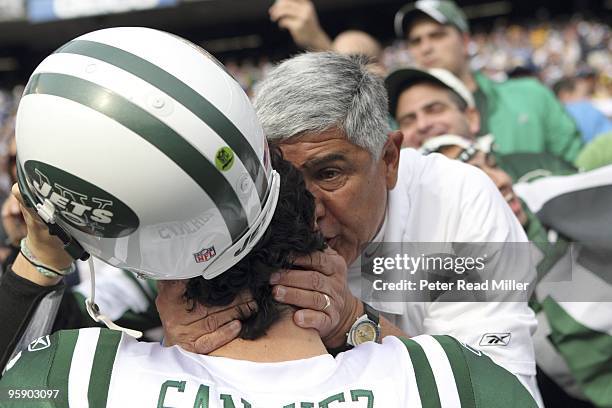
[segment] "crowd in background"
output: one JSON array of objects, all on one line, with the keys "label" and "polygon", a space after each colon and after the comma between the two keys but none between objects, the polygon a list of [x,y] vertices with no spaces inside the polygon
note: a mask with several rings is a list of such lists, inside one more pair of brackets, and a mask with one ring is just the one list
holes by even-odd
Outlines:
[{"label": "crowd in background", "polygon": [[[576,17],[562,22],[544,22],[516,24],[497,23],[490,32],[479,31],[478,26],[474,28],[470,46],[473,69],[482,71],[494,79],[501,80],[513,75],[527,74],[534,75],[550,86],[565,77],[582,76],[594,76],[596,84],[594,97],[598,99],[608,99],[612,94],[612,52],[612,32],[608,25]],[[239,63],[235,61],[225,61],[227,68],[249,93],[253,86],[272,66],[268,58],[262,56],[258,61],[248,60]],[[384,48],[382,62],[389,72],[412,63],[404,40],[397,40]]]},{"label": "crowd in background", "polygon": [[[612,162],[612,32],[608,25],[578,17],[560,21],[509,23],[499,20],[488,32],[476,25],[472,27],[468,50],[470,57],[469,66],[463,53],[464,66],[482,73],[493,80],[501,82],[509,78],[534,77],[550,89],[552,93],[535,81],[508,81],[520,85],[512,90],[505,88],[493,92],[513,96],[497,101],[506,115],[500,119],[481,108],[482,129],[465,128],[466,134],[460,134],[451,128],[434,135],[438,130],[432,127],[431,136],[444,138],[454,134],[453,144],[441,147],[456,146],[471,154],[469,158],[447,156],[479,167],[491,178],[525,230],[530,240],[542,244],[544,255],[552,257],[557,250],[569,251],[565,245],[572,240],[580,241],[581,235],[557,239],[556,224],[546,225],[549,230],[540,229],[540,221],[533,214],[527,215],[511,188],[514,181],[524,181],[523,175],[506,179],[505,184],[496,179],[502,165],[490,164],[490,151],[473,142],[482,135],[484,140],[496,136],[497,147],[511,146],[496,159],[510,167],[512,157],[523,166],[529,160],[519,154],[529,153],[533,164],[542,158],[555,159],[555,165],[563,165],[563,171],[548,175],[566,175],[581,171],[574,180],[584,181],[589,178],[584,171],[604,167]],[[14,167],[15,153],[14,138],[15,114],[23,88],[17,87],[9,90],[0,90],[0,199],[6,197],[15,178],[10,169]],[[264,56],[255,59],[222,61],[231,75],[238,81],[249,96],[253,96],[255,85],[271,71],[275,62]],[[414,65],[407,41],[398,39],[382,48],[373,47],[383,72],[389,73],[400,68]],[[452,77],[467,89],[458,93],[460,100],[456,107],[461,116],[454,123],[464,124],[471,110],[477,112],[477,94],[487,87],[494,87],[481,77],[470,90],[464,79]],[[332,50],[342,54],[337,36],[332,47],[331,38],[327,38],[319,49],[302,45],[293,31],[294,41],[302,48],[315,51]],[[390,109],[389,122],[403,131],[405,142],[409,140],[397,109]],[[545,147],[532,145],[534,134],[547,142]],[[480,95],[480,100],[486,108],[493,95]],[[590,233],[593,228],[580,225],[580,232]],[[510,109],[520,105],[525,111],[515,112]],[[462,34],[468,31],[450,21]],[[520,127],[531,120],[529,129]],[[287,29],[278,18],[279,28]],[[431,152],[443,152],[439,146]],[[573,147],[562,146],[567,140]],[[456,94],[456,88],[446,86]],[[420,147],[405,143],[405,147]],[[521,207],[519,213],[512,205]],[[558,216],[559,220],[566,221],[564,216]],[[394,99],[388,85],[390,99]],[[584,153],[591,143],[588,155]],[[564,105],[562,109],[555,97]],[[368,66],[373,71],[379,67]],[[540,113],[533,107],[542,108]]]},{"label": "crowd in background", "polygon": [[[472,30],[471,42],[469,48],[472,56],[471,63],[473,69],[481,71],[495,80],[503,80],[509,77],[522,76],[535,76],[551,88],[562,79],[580,79],[589,82],[588,89],[581,88],[579,97],[591,100],[595,107],[607,116],[612,118],[612,52],[612,31],[607,24],[575,17],[568,20],[556,22],[527,22],[520,24],[509,24],[499,21],[488,33],[475,26]],[[228,70],[242,86],[248,94],[252,95],[254,85],[272,68],[273,64],[268,57],[262,56],[258,60],[250,59],[240,61],[228,59],[223,62]],[[0,151],[1,163],[6,164],[8,135],[12,134],[13,116],[22,88],[17,87],[10,90],[0,90]],[[384,47],[381,62],[388,72],[413,64],[405,40],[396,40]],[[5,195],[8,191],[9,181],[0,176],[0,191]]]}]

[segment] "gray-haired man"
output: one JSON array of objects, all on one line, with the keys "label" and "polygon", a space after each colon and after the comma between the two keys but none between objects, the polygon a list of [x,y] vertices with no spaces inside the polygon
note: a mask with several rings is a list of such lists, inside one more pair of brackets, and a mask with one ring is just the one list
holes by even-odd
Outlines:
[{"label": "gray-haired man", "polygon": [[[403,137],[401,131],[389,132],[387,124],[387,98],[383,82],[368,72],[366,59],[326,53],[302,54],[286,61],[271,71],[256,91],[255,105],[268,139],[279,144],[286,158],[303,171],[309,190],[315,195],[317,224],[331,246],[349,264],[348,283],[353,293],[359,293],[360,277],[357,261],[369,241],[403,242],[526,242],[525,235],[495,187],[485,175],[473,168],[438,157],[424,157],[411,149],[400,150]],[[536,393],[534,356],[531,336],[536,324],[533,314],[524,302],[444,303],[405,302],[376,304],[393,322],[410,335],[422,333],[450,333],[475,348],[480,348],[516,375]],[[314,272],[309,280],[300,279],[303,274],[284,274],[276,280],[275,292],[278,300],[308,309],[298,311],[294,318],[300,326],[318,329],[329,348],[342,345],[353,323],[365,313],[362,305],[349,290],[342,290],[347,284],[344,273],[326,272],[327,259],[318,261],[319,274]],[[482,338],[488,333],[511,333],[511,341],[504,346],[480,347]],[[530,268],[515,267],[513,278],[532,279]],[[383,321],[383,334],[391,324]],[[509,265],[496,265],[501,270]]]}]

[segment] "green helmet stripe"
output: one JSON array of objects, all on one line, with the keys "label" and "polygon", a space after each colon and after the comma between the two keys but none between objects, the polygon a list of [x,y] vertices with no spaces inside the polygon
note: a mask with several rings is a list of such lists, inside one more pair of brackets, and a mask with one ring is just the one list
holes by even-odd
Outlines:
[{"label": "green helmet stripe", "polygon": [[219,209],[234,243],[248,230],[247,216],[234,189],[209,160],[177,133],[157,118],[128,100],[108,89],[83,79],[59,73],[40,73],[32,76],[23,94],[46,94],[68,99],[97,111],[129,129],[157,148],[187,173],[208,195]]},{"label": "green helmet stripe", "polygon": [[218,134],[238,156],[249,173],[256,187],[261,203],[265,200],[268,186],[264,168],[253,148],[242,133],[226,116],[204,97],[179,79],[157,66],[133,54],[118,48],[97,42],[82,40],[76,40],[70,42],[58,49],[55,53],[68,53],[81,55],[97,59],[113,65],[146,81],[175,99],[199,118]]}]

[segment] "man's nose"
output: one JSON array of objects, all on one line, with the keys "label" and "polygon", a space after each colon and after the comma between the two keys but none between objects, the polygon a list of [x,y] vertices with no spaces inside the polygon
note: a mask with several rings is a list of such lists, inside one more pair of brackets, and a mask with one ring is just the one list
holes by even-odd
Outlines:
[{"label": "man's nose", "polygon": [[425,114],[421,112],[416,114],[416,122],[417,130],[421,133],[426,133],[432,125],[430,118]]},{"label": "man's nose", "polygon": [[430,40],[426,38],[422,38],[419,45],[419,51],[422,55],[426,55],[430,54],[433,50],[433,44]]}]

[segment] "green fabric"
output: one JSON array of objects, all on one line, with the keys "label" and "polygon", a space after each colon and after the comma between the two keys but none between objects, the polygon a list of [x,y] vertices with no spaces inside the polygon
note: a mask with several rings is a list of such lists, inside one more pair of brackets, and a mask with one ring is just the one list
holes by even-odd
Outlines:
[{"label": "green fabric", "polygon": [[480,408],[488,408],[492,407],[501,408],[537,408],[537,404],[529,392],[514,375],[495,363],[487,356],[479,351],[475,350],[463,345],[450,336],[433,336],[442,346],[448,357],[458,387],[471,387],[471,392],[460,391],[461,408],[473,407]]},{"label": "green fabric", "polygon": [[[528,305],[537,313],[543,313],[551,329],[549,340],[558,353],[558,357],[565,361],[584,395],[598,407],[612,407],[612,336],[590,329],[574,319],[557,303],[549,297],[540,302],[533,298]],[[543,257],[537,266],[538,281],[544,277],[570,249],[569,242],[560,234],[555,243],[549,243],[547,236],[548,232],[535,215],[523,205],[528,217],[528,222],[525,228],[529,241],[535,244],[542,253]]]},{"label": "green fabric", "polygon": [[612,132],[606,133],[599,136],[585,146],[576,159],[575,163],[578,168],[585,171],[589,171],[601,167],[612,164]]},{"label": "green fabric", "polygon": [[472,385],[469,371],[462,354],[461,347],[456,340],[448,336],[433,336],[440,344],[444,350],[450,363],[457,388],[462,408],[472,408],[476,407],[476,403]]},{"label": "green fabric", "polygon": [[413,340],[405,338],[399,338],[405,345],[409,353],[413,366],[422,407],[425,408],[440,408],[441,406],[437,387],[434,375],[428,360],[421,346]]},{"label": "green fabric", "polygon": [[514,79],[496,83],[478,72],[474,74],[481,96],[477,90],[475,97],[478,110],[484,113],[483,124],[483,130],[494,135],[497,152],[504,154],[523,152],[546,152],[560,157],[570,162],[574,161],[582,146],[582,140],[575,124],[563,107],[556,99],[553,93],[535,79]]},{"label": "green fabric", "polygon": [[575,174],[578,170],[572,164],[562,159],[548,153],[523,153],[501,154],[496,153],[495,158],[498,166],[506,172],[512,179],[514,183],[523,182],[531,182],[542,177],[568,175]]},{"label": "green fabric", "polygon": [[[62,408],[68,406],[68,379],[74,350],[78,336],[78,330],[68,330],[54,333],[53,335],[43,337],[36,343],[31,343],[28,349],[22,351],[20,357],[10,369],[6,371],[0,381],[0,408],[24,408],[29,407],[52,408]],[[59,390],[56,398],[40,400],[7,399],[7,393],[8,389],[33,390]],[[46,342],[49,346],[45,347]]]},{"label": "green fabric", "polygon": [[122,335],[120,331],[105,329],[101,329],[96,348],[93,361],[88,392],[88,398],[90,407],[100,407],[102,408],[106,406],[114,362]]},{"label": "green fabric", "polygon": [[567,363],[574,377],[579,383],[584,394],[598,407],[612,407],[612,336],[589,328],[581,324],[571,316],[557,303],[551,298],[547,298],[541,304],[547,316],[551,330],[550,340]]}]

